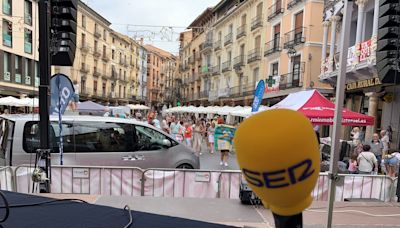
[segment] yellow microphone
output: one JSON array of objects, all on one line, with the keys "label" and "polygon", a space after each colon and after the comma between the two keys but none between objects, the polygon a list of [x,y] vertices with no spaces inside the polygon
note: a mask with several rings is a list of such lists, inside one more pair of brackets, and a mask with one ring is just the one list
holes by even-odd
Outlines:
[{"label": "yellow microphone", "polygon": [[302,113],[286,109],[276,109],[262,112],[254,115],[247,119],[240,125],[235,134],[234,143],[236,149],[238,162],[244,176],[249,185],[256,194],[262,200],[263,204],[268,206],[274,214],[276,226],[279,227],[302,227],[294,225],[293,221],[289,221],[291,217],[302,223],[302,211],[308,207],[312,202],[311,193],[316,183],[320,171],[319,158],[319,147],[315,132],[311,123]]}]

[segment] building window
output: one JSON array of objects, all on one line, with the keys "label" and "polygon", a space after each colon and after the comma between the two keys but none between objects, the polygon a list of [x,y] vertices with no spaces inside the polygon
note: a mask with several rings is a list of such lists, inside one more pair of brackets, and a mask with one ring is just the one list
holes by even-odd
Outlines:
[{"label": "building window", "polygon": [[2,27],[3,33],[3,45],[8,47],[12,47],[12,23],[10,21],[3,19],[3,29]]},{"label": "building window", "polygon": [[5,51],[3,57],[4,73],[4,81],[11,81],[11,71],[10,73],[11,65],[11,54],[6,52]]},{"label": "building window", "polygon": [[103,56],[105,57],[107,53],[106,51],[106,47],[107,46],[103,45]]},{"label": "building window", "polygon": [[97,94],[97,88],[98,84],[97,86],[97,80],[94,80],[93,83],[93,93],[96,94]]},{"label": "building window", "polygon": [[25,24],[30,25],[32,25],[32,2],[28,0],[25,0],[24,9],[24,20]]},{"label": "building window", "polygon": [[98,42],[96,39],[94,42],[94,49],[96,53],[98,50]]},{"label": "building window", "polygon": [[256,86],[259,79],[259,68],[258,67],[254,69],[253,72],[253,82],[255,86]]},{"label": "building window", "polygon": [[273,76],[277,76],[279,71],[279,64],[277,61],[275,64],[274,62],[271,66],[271,75]]},{"label": "building window", "polygon": [[24,83],[27,85],[31,85],[31,78],[32,74],[31,61],[30,59],[25,59],[25,78]]},{"label": "building window", "polygon": [[24,29],[24,49],[25,53],[32,54],[32,31],[28,29]]},{"label": "building window", "polygon": [[112,60],[116,59],[115,58],[115,50],[112,50]]},{"label": "building window", "polygon": [[22,67],[22,62],[21,64],[22,58],[19,56],[15,56],[15,82],[17,83],[21,83]]},{"label": "building window", "polygon": [[107,39],[106,40],[107,32],[105,28],[103,31],[103,38],[105,42]]},{"label": "building window", "polygon": [[122,88],[121,84],[120,86],[119,84],[119,96],[117,97],[121,98]]},{"label": "building window", "polygon": [[85,28],[86,28],[86,16],[84,15],[82,15],[82,27]]},{"label": "building window", "polygon": [[113,36],[112,38],[112,42],[114,45],[115,41],[115,38]]},{"label": "building window", "polygon": [[3,13],[7,15],[11,15],[12,13],[12,0],[3,0]]},{"label": "building window", "polygon": [[102,85],[102,96],[105,97],[106,93],[106,82],[103,82]]}]

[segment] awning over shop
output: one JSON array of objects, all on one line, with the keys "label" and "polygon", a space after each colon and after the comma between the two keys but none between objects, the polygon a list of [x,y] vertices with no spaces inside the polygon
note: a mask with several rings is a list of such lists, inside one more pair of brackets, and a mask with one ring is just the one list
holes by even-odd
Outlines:
[{"label": "awning over shop", "polygon": [[[334,112],[335,108],[335,104],[330,101],[322,95],[316,90],[310,90],[290,94],[283,100],[271,108],[284,108],[299,111],[305,114],[310,120],[313,124],[318,125],[333,125]],[[344,108],[342,114],[342,124],[349,126],[365,126],[374,124],[374,118],[370,116],[351,111]]]}]

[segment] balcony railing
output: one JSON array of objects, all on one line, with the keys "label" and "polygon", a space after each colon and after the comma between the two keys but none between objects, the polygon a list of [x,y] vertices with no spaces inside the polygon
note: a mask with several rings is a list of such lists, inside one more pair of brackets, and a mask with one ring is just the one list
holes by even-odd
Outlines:
[{"label": "balcony railing", "polygon": [[305,34],[305,27],[299,27],[285,34],[285,38],[284,49],[292,48],[297,45],[304,43],[306,39]]},{"label": "balcony railing", "polygon": [[269,7],[268,12],[268,21],[270,21],[276,17],[281,14],[283,14],[284,10],[284,8],[282,6],[282,0],[278,0],[276,3]]},{"label": "balcony railing", "polygon": [[190,56],[188,60],[189,64],[194,64],[195,63],[195,59],[194,56]]},{"label": "balcony railing", "polygon": [[195,58],[195,59],[199,61],[203,58],[202,57],[200,53],[196,53]]},{"label": "balcony railing", "polygon": [[228,34],[225,36],[224,46],[225,45],[226,46],[230,44],[232,44],[232,39],[233,41],[232,36],[233,36],[232,32]]},{"label": "balcony railing", "polygon": [[257,49],[254,49],[250,51],[249,50],[247,62],[250,63],[261,60],[261,49],[259,48],[255,48]]},{"label": "balcony railing", "polygon": [[281,37],[278,37],[266,43],[265,46],[264,56],[267,56],[277,52],[280,52],[282,50],[281,43]]},{"label": "balcony railing", "polygon": [[203,65],[201,71],[202,74],[206,74],[211,73],[212,67],[208,65]]},{"label": "balcony railing", "polygon": [[81,52],[84,53],[88,53],[90,51],[90,47],[86,42],[82,42],[81,47]]},{"label": "balcony railing", "polygon": [[236,39],[238,39],[242,37],[246,36],[246,24],[243,24],[237,28],[237,32]]},{"label": "balcony railing", "polygon": [[105,62],[107,62],[111,59],[110,58],[109,54],[103,52],[102,56],[102,60]]},{"label": "balcony railing", "polygon": [[294,71],[287,74],[281,75],[280,78],[279,89],[282,90],[286,89],[302,87],[303,85],[302,80],[303,82],[303,76],[305,63],[301,61],[299,69],[294,70]]},{"label": "balcony railing", "polygon": [[302,2],[304,0],[291,0],[293,1],[289,1],[287,5],[287,9],[289,10],[295,6],[296,5]]},{"label": "balcony railing", "polygon": [[89,71],[88,65],[84,63],[81,63],[81,65],[80,72],[84,73],[88,73]]},{"label": "balcony railing", "polygon": [[252,19],[251,26],[251,31],[252,31],[258,28],[263,26],[262,15],[259,15],[257,16]]},{"label": "balcony railing", "polygon": [[200,94],[200,99],[208,98],[209,94],[209,91],[207,90],[205,91],[201,91]]},{"label": "balcony railing", "polygon": [[217,66],[213,66],[212,69],[212,75],[216,75],[220,74],[221,68],[220,70],[220,65],[215,65]]},{"label": "balcony railing", "polygon": [[99,58],[101,56],[101,52],[96,48],[94,50],[93,56],[94,54],[94,57]]},{"label": "balcony railing", "polygon": [[215,42],[214,45],[214,49],[215,51],[220,50],[222,45],[222,41],[220,40],[219,40]]},{"label": "balcony railing", "polygon": [[245,63],[245,57],[244,55],[240,55],[234,58],[234,68],[240,67],[244,65]]},{"label": "balcony railing", "polygon": [[97,38],[101,38],[101,33],[100,29],[96,28],[95,27],[94,36]]},{"label": "balcony railing", "polygon": [[95,67],[93,70],[93,76],[97,77],[101,76],[101,74],[97,68]]},{"label": "balcony railing", "polygon": [[231,98],[243,97],[246,96],[253,95],[255,86],[253,84],[249,85],[251,84],[247,85],[243,85],[230,88],[230,94],[229,94]]},{"label": "balcony railing", "polygon": [[211,40],[206,40],[208,41],[204,42],[202,49],[202,51],[207,51],[212,49],[213,45],[213,44]]},{"label": "balcony railing", "polygon": [[231,66],[231,61],[230,60],[225,62],[222,64],[222,72],[224,72],[231,71],[232,67]]}]

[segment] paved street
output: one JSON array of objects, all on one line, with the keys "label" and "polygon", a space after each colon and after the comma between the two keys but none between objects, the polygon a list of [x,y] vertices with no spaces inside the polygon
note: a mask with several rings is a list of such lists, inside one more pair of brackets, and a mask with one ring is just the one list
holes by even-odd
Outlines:
[{"label": "paved street", "polygon": [[222,170],[220,169],[229,170],[239,170],[239,166],[237,162],[235,154],[230,154],[228,163],[229,167],[222,166],[221,167],[219,163],[220,161],[220,153],[218,152],[214,152],[214,154],[210,154],[206,146],[206,144],[202,144],[202,154],[200,157],[200,163],[201,169],[214,170]]}]

